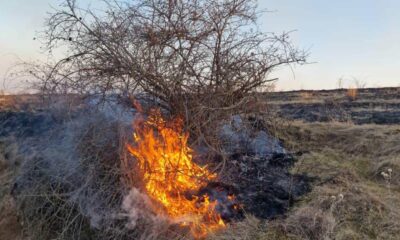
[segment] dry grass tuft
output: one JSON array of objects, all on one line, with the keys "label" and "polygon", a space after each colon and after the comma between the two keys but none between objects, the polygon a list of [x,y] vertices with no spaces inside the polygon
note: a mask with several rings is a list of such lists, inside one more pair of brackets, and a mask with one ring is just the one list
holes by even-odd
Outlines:
[{"label": "dry grass tuft", "polygon": [[310,207],[304,207],[300,208],[296,211],[285,221],[284,228],[287,232],[288,236],[298,237],[302,239],[318,240],[323,239],[330,239],[334,228],[336,224],[336,221],[331,212],[320,208]]},{"label": "dry grass tuft", "polygon": [[300,95],[300,99],[305,101],[309,101],[313,100],[314,96],[312,92],[310,91],[311,92],[307,91],[303,91],[305,92],[301,92]]},{"label": "dry grass tuft", "polygon": [[265,234],[266,224],[261,221],[253,216],[246,216],[243,221],[230,224],[227,229],[219,233],[217,233],[209,237],[208,239],[213,240],[250,240],[265,239]]},{"label": "dry grass tuft", "polygon": [[357,99],[358,92],[357,88],[350,88],[347,90],[347,94],[346,94],[349,99],[353,101]]}]

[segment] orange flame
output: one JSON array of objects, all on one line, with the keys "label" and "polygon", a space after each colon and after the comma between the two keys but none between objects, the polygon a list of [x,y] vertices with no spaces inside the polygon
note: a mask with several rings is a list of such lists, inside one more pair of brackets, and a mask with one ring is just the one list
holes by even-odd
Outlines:
[{"label": "orange flame", "polygon": [[136,145],[127,145],[129,153],[136,158],[141,172],[147,193],[158,204],[155,210],[158,213],[166,215],[174,222],[190,228],[192,235],[196,238],[203,238],[209,233],[225,227],[225,225],[220,215],[215,210],[217,201],[210,201],[209,195],[198,196],[194,195],[201,188],[205,186],[207,182],[216,178],[216,175],[210,172],[206,167],[202,167],[196,164],[192,160],[192,150],[188,145],[188,134],[182,131],[183,127],[183,121],[177,117],[168,123],[163,119],[159,110],[152,110],[150,115],[146,121],[137,121],[134,123],[135,131],[133,137]]},{"label": "orange flame", "polygon": [[358,92],[357,88],[349,88],[347,91],[347,96],[352,100],[356,100],[358,93]]}]

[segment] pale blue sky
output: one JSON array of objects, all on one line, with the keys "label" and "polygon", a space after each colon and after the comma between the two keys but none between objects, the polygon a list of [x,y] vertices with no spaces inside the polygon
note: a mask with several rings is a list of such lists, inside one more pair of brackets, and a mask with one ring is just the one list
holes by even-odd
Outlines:
[{"label": "pale blue sky", "polygon": [[[271,10],[259,19],[262,31],[272,31],[297,30],[293,35],[295,43],[305,48],[310,48],[310,61],[316,63],[304,66],[295,67],[292,71],[288,69],[283,69],[273,74],[279,77],[278,88],[282,90],[301,89],[323,89],[336,88],[339,77],[345,77],[344,87],[353,84],[351,78],[356,78],[364,82],[371,87],[382,86],[400,86],[400,0],[395,0],[259,0],[260,8]],[[36,31],[42,29],[43,21],[51,6],[58,6],[59,0],[0,0],[0,79],[2,79],[6,71],[18,57],[24,60],[41,58],[38,41],[32,41]],[[6,91],[14,88],[13,84],[6,82]]]}]

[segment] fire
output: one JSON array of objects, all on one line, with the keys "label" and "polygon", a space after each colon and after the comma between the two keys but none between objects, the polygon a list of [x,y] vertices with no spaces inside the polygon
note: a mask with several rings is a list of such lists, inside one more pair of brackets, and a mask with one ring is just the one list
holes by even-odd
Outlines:
[{"label": "fire", "polygon": [[134,123],[135,131],[133,135],[135,144],[126,146],[131,155],[137,159],[140,171],[142,175],[145,189],[147,193],[156,204],[154,211],[168,216],[172,222],[189,227],[193,236],[198,239],[204,237],[209,233],[225,227],[225,224],[220,215],[215,208],[218,201],[211,201],[207,194],[200,196],[194,195],[210,181],[216,178],[216,174],[212,173],[205,167],[200,166],[192,161],[192,154],[193,150],[188,146],[188,139],[189,135],[183,131],[183,121],[177,118],[167,122],[163,119],[159,110],[152,110],[146,121],[141,120]]},{"label": "fire", "polygon": [[349,88],[347,91],[347,96],[352,100],[356,100],[358,93],[358,92],[357,88]]}]

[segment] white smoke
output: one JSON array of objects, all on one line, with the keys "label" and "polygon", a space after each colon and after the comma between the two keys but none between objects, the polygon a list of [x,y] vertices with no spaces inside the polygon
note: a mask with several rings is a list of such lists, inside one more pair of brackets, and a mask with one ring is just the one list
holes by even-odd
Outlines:
[{"label": "white smoke", "polygon": [[171,223],[167,216],[165,216],[158,214],[153,211],[154,207],[152,202],[148,196],[137,189],[136,188],[132,188],[129,193],[129,194],[124,197],[121,207],[123,211],[122,217],[127,218],[126,228],[140,232],[138,239],[142,239],[151,240],[159,239],[165,235],[171,225]]},{"label": "white smoke", "polygon": [[122,208],[129,220],[127,224],[127,228],[133,229],[137,227],[139,221],[145,219],[149,220],[153,222],[158,222],[160,218],[149,209],[152,209],[152,205],[151,201],[147,195],[142,193],[136,188],[132,188],[128,195],[124,197],[122,204]]}]

